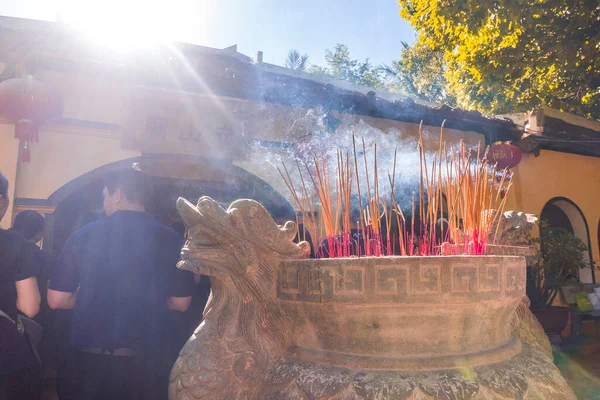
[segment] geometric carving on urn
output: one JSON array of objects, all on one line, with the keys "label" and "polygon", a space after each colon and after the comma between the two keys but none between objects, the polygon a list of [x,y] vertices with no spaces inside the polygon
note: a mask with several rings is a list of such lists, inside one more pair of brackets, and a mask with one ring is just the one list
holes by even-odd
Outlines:
[{"label": "geometric carving on urn", "polygon": [[440,301],[450,300],[439,296],[448,295],[459,302],[466,295],[489,299],[506,297],[521,297],[524,293],[525,268],[518,257],[456,257],[446,256],[444,257],[413,257],[355,258],[342,262],[338,259],[308,260],[282,261],[278,268],[279,278],[278,297],[285,300],[340,302],[357,302],[374,303],[386,300],[396,302]]},{"label": "geometric carving on urn", "polygon": [[502,288],[502,282],[500,273],[501,269],[501,264],[486,264],[486,265],[479,266],[478,274],[479,272],[479,280],[478,280],[480,292],[489,292],[500,291]]},{"label": "geometric carving on urn", "polygon": [[300,294],[300,277],[299,272],[297,266],[289,265],[282,265],[280,270],[281,274],[281,278],[280,291],[284,293],[296,294]]},{"label": "geometric carving on urn", "polygon": [[514,256],[372,257],[321,260],[307,259],[311,248],[305,243],[292,243],[297,231],[294,224],[277,225],[261,204],[251,200],[237,200],[226,211],[210,198],[202,197],[195,206],[180,198],[176,207],[190,231],[178,267],[210,276],[212,292],[205,310],[205,319],[183,348],[170,376],[169,396],[171,400],[198,399],[257,400],[316,399],[392,400],[542,399],[576,399],[554,364],[542,339],[546,337],[528,311],[525,295],[525,260]]},{"label": "geometric carving on urn", "polygon": [[375,265],[375,280],[376,284],[375,291],[375,295],[391,296],[395,297],[397,296],[405,298],[408,294],[409,290],[409,269],[404,267],[393,266]]},{"label": "geometric carving on urn", "polygon": [[410,287],[410,293],[441,293],[442,288],[441,269],[440,265],[419,265],[415,274],[411,274]]},{"label": "geometric carving on urn", "polygon": [[507,267],[505,271],[506,275],[505,284],[506,282],[506,292],[511,293],[519,292],[524,290],[526,285],[526,272],[524,268],[514,267]]},{"label": "geometric carving on urn", "polygon": [[323,299],[329,301],[344,301],[344,299],[361,298],[365,295],[365,267],[359,266],[349,265],[341,265],[329,267],[321,267],[322,291]]},{"label": "geometric carving on urn", "polygon": [[466,266],[458,264],[451,267],[452,271],[452,292],[473,292],[477,291],[478,283],[477,275],[478,271],[478,266]]}]

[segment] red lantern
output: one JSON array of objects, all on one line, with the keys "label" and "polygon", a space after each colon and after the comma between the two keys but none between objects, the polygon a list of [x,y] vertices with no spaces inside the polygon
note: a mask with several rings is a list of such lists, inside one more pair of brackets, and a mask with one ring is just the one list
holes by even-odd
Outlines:
[{"label": "red lantern", "polygon": [[488,163],[493,165],[496,164],[499,171],[507,168],[512,168],[519,164],[522,158],[522,154],[519,148],[507,142],[506,143],[498,142],[490,146],[486,154],[485,159]]},{"label": "red lantern", "polygon": [[38,141],[39,126],[43,123],[61,115],[62,113],[62,102],[60,98],[54,94],[43,84],[32,77],[32,75],[24,78],[16,78],[10,79],[0,82],[0,114],[11,121],[15,122],[15,137],[24,142],[21,160],[28,163],[30,158],[29,150],[29,146],[33,143]]}]

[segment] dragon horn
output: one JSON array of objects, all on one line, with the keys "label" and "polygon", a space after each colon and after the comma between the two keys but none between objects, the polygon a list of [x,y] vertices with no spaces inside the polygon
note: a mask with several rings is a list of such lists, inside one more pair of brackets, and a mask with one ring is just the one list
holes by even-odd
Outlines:
[{"label": "dragon horn", "polygon": [[193,226],[200,222],[201,218],[201,215],[197,208],[191,203],[185,199],[181,197],[179,197],[176,203],[176,207],[183,220],[185,224],[188,228]]}]

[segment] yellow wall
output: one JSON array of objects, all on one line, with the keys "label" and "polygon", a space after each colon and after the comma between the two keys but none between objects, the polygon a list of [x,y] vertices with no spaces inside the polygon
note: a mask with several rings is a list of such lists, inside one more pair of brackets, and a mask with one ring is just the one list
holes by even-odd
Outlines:
[{"label": "yellow wall", "polygon": [[89,171],[112,162],[127,158],[139,156],[140,152],[121,149],[119,133],[98,131],[55,125],[51,129],[40,132],[40,141],[31,146],[31,163],[19,163],[19,168],[16,197],[23,198],[46,199],[55,191],[70,181]]},{"label": "yellow wall", "polygon": [[17,177],[17,169],[19,149],[19,144],[18,140],[14,139],[14,125],[7,123],[0,123],[0,172],[9,180],[9,193],[10,205],[5,217],[0,222],[0,228],[4,229],[8,229],[11,223],[15,189]]},{"label": "yellow wall", "polygon": [[[507,201],[506,210],[513,209],[535,214],[539,216],[545,204],[550,200],[557,197],[563,197],[569,199],[580,208],[586,220],[589,231],[591,253],[594,260],[599,261],[598,225],[600,220],[600,158],[542,150],[537,158],[531,154],[524,154],[522,162],[514,169],[515,173],[510,201]],[[600,276],[596,271],[599,282]]]}]

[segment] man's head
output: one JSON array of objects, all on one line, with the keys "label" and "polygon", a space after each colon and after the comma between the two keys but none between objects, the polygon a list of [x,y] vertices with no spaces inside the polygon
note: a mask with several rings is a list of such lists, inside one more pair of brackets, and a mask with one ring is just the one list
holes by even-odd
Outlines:
[{"label": "man's head", "polygon": [[42,239],[44,231],[45,221],[44,217],[38,212],[31,210],[26,210],[17,214],[14,220],[12,229],[20,234],[31,243],[37,243]]},{"label": "man's head", "polygon": [[106,215],[110,217],[114,212],[122,210],[144,211],[145,204],[151,194],[152,190],[150,178],[134,164],[131,168],[127,168],[111,172],[107,175],[103,192],[104,200],[103,204]]},{"label": "man's head", "polygon": [[2,219],[6,213],[10,202],[9,203],[8,192],[8,186],[9,184],[7,179],[0,172],[0,220],[3,220]]}]

